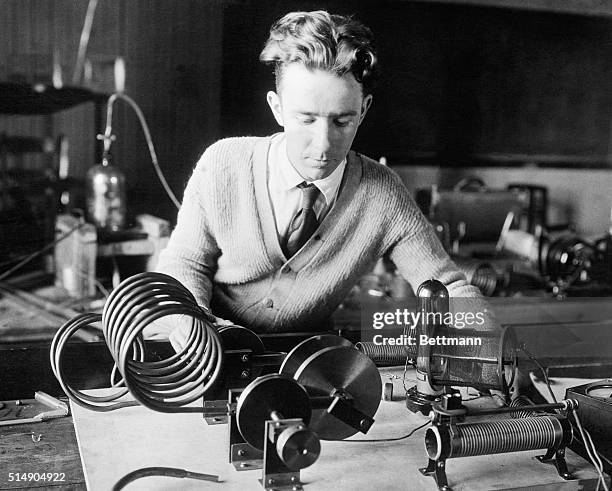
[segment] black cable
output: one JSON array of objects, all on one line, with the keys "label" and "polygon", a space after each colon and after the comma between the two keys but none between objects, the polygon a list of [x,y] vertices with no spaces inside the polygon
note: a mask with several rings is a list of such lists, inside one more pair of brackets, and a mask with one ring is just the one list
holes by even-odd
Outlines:
[{"label": "black cable", "polygon": [[545,369],[533,355],[528,351],[524,345],[519,347],[528,357],[532,361],[533,361],[540,370],[543,376],[547,387],[553,401],[553,402],[557,403],[558,402],[552,390],[549,378]]},{"label": "black cable", "polygon": [[143,477],[157,476],[179,478],[187,478],[218,483],[220,483],[219,476],[188,471],[183,469],[167,467],[147,467],[138,469],[129,473],[124,476],[113,486],[112,491],[119,491],[132,482]]},{"label": "black cable", "polygon": [[332,440],[337,441],[351,443],[369,443],[386,442],[390,442],[403,440],[408,438],[414,434],[417,431],[423,428],[432,422],[428,420],[426,422],[410,431],[408,434],[398,437],[391,438],[375,439],[367,439],[345,440]]}]

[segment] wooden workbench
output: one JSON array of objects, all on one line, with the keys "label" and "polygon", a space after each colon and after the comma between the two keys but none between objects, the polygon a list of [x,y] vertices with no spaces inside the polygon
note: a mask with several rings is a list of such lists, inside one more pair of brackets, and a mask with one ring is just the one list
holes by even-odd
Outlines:
[{"label": "wooden workbench", "polygon": [[[208,489],[249,490],[260,491],[261,470],[238,472],[227,462],[227,425],[207,426],[199,414],[161,414],[142,407],[131,407],[108,413],[91,412],[73,405],[75,425],[88,488],[92,491],[108,490],[124,475],[138,468],[154,466],[166,466],[219,475],[223,482],[219,484],[183,479],[148,477],[129,484],[128,490]],[[306,491],[379,489],[384,490],[436,490],[434,479],[419,474],[418,469],[427,463],[424,447],[424,430],[419,430],[412,436],[399,442],[357,443],[323,441],[320,458],[301,474]],[[580,457],[568,450],[568,466],[578,480],[564,481],[559,477],[553,465],[540,463],[535,458],[541,451],[452,459],[447,462],[448,483],[456,490],[519,489],[595,489],[595,471]],[[368,434],[350,439],[376,439],[397,437],[405,434],[427,421],[426,417],[408,412],[402,399],[388,402],[382,401],[376,417],[376,422]],[[382,370],[383,382],[393,381],[396,394],[403,394],[396,370]],[[408,379],[413,375],[409,370]]]},{"label": "wooden workbench", "polygon": [[[64,417],[43,422],[8,426],[0,426],[0,490],[13,489],[43,489],[80,490],[85,489],[85,481],[75,437],[72,417]],[[15,477],[15,473],[23,474],[34,473],[49,473],[53,474],[53,480],[49,481],[21,479]]]}]

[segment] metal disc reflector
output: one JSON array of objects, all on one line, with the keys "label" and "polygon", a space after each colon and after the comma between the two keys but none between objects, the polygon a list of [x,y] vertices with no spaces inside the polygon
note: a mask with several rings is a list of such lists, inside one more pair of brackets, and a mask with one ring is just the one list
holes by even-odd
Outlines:
[{"label": "metal disc reflector", "polygon": [[274,410],[284,418],[301,418],[307,426],[311,416],[311,406],[308,394],[296,381],[286,375],[278,374],[270,374],[258,378],[249,384],[244,390],[238,399],[236,411],[236,419],[239,430],[245,441],[254,447],[260,449],[264,449],[265,421],[272,419],[271,414]]},{"label": "metal disc reflector", "polygon": [[[381,399],[382,385],[380,375],[374,363],[365,355],[353,347],[337,346],[325,348],[315,353],[305,360],[294,375],[295,380],[304,387],[311,397],[326,396],[334,396],[338,393],[344,393],[349,403],[369,417],[373,417],[377,410]],[[313,409],[309,427],[322,439],[329,440],[343,439],[353,435],[359,431],[326,412],[326,409]]]},{"label": "metal disc reflector", "polygon": [[318,335],[309,338],[296,345],[287,355],[281,365],[279,372],[291,376],[293,376],[305,360],[315,353],[326,347],[341,346],[353,347],[352,343],[344,338],[334,335]]}]

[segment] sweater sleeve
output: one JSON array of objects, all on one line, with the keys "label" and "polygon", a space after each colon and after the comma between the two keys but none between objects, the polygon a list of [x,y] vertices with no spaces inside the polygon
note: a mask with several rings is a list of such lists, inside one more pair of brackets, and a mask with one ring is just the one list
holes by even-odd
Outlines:
[{"label": "sweater sleeve", "polygon": [[447,288],[452,301],[450,310],[468,312],[483,312],[485,322],[475,328],[483,330],[496,330],[500,327],[487,301],[481,294],[478,288],[468,283],[465,276],[451,259],[434,233],[433,227],[420,211],[406,189],[402,191],[400,211],[395,217],[395,223],[399,225],[399,237],[389,251],[389,257],[396,266],[399,272],[411,285],[416,293],[419,286],[426,280],[435,279],[443,283]]},{"label": "sweater sleeve", "polygon": [[178,214],[177,224],[171,235],[167,247],[161,252],[156,270],[174,277],[186,286],[195,297],[199,305],[209,309],[212,290],[212,281],[217,268],[217,260],[220,254],[213,232],[210,227],[207,218],[207,211],[203,205],[203,196],[208,186],[207,179],[211,175],[205,171],[211,154],[208,150],[199,161],[186,187],[182,204]]}]

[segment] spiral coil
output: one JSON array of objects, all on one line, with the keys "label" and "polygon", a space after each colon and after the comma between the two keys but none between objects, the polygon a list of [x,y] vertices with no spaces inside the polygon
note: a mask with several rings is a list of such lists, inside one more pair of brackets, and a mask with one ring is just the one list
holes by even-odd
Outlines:
[{"label": "spiral coil", "polygon": [[521,395],[510,402],[510,407],[523,407],[527,408],[523,411],[519,411],[510,413],[510,417],[514,419],[526,418],[534,415],[534,411],[527,409],[529,406],[533,406],[535,404],[527,396]]},{"label": "spiral coil", "polygon": [[557,448],[570,442],[572,435],[571,427],[565,418],[550,416],[539,416],[519,419],[510,419],[477,423],[458,424],[451,429],[434,427],[428,429],[426,435],[426,448],[431,459],[444,458],[452,458],[485,455],[550,448]]},{"label": "spiral coil", "polygon": [[477,287],[484,296],[492,296],[497,287],[497,273],[491,264],[467,258],[454,257],[453,260],[461,271],[464,273],[469,284]]},{"label": "spiral coil", "polygon": [[[82,406],[99,411],[106,411],[134,404],[123,402],[107,405],[129,391],[139,403],[151,409],[162,412],[202,412],[202,407],[182,407],[201,398],[216,381],[220,373],[223,362],[223,350],[222,341],[211,322],[210,315],[200,308],[192,294],[177,280],[165,274],[148,272],[133,276],[123,281],[111,294],[105,304],[102,314],[83,314],[64,324],[57,332],[51,347],[51,362],[54,374],[69,397]],[[123,380],[112,386],[126,385],[116,393],[104,398],[90,396],[74,389],[65,381],[61,353],[68,339],[80,328],[101,320],[106,343]],[[191,318],[191,329],[183,350],[170,357],[159,361],[146,361],[143,330],[158,319],[170,315],[184,315]]]},{"label": "spiral coil", "polygon": [[374,362],[376,366],[397,366],[405,364],[407,359],[416,360],[417,349],[417,345],[394,345],[380,344],[372,342],[363,341],[355,344],[355,347]]}]

